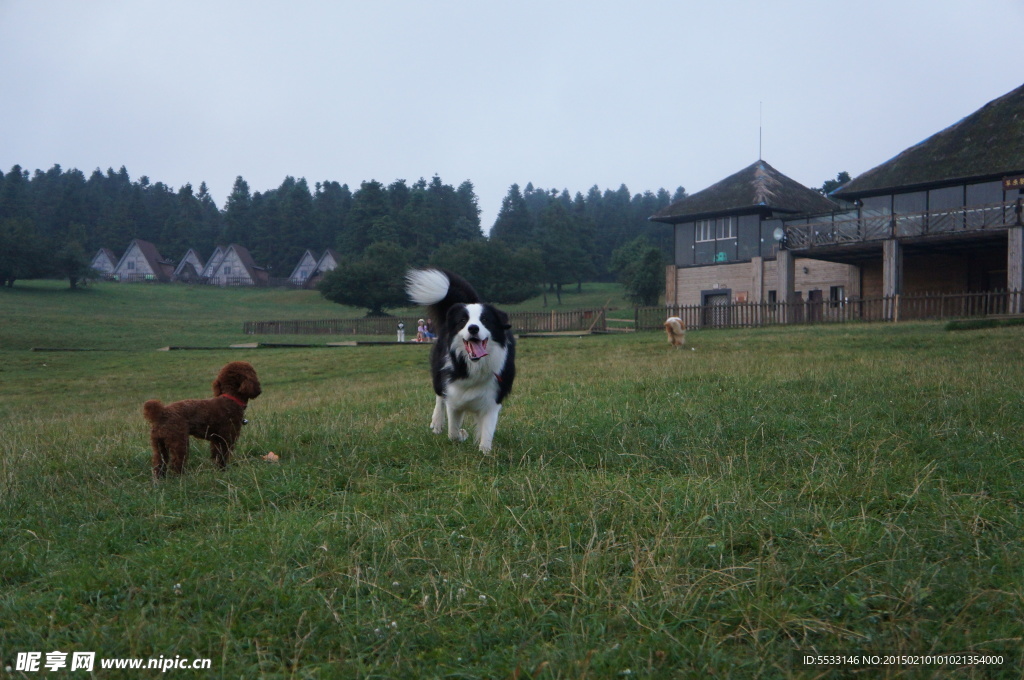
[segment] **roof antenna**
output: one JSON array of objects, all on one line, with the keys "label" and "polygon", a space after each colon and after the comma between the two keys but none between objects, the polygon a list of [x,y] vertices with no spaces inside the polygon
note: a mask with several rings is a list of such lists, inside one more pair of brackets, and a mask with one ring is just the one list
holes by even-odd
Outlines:
[{"label": "roof antenna", "polygon": [[759,161],[763,161],[762,154],[762,106],[763,102],[759,102]]}]

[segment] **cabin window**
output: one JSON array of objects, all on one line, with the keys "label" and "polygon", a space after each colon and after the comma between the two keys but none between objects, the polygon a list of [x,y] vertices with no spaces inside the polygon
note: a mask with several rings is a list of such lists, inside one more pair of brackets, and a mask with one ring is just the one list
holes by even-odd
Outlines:
[{"label": "cabin window", "polygon": [[736,234],[735,230],[736,228],[735,219],[732,217],[726,217],[717,219],[717,239],[728,239],[735,238]]},{"label": "cabin window", "polygon": [[777,290],[769,290],[767,293],[767,301],[771,304],[777,303]]},{"label": "cabin window", "polygon": [[225,276],[230,276],[232,272],[231,271],[231,266],[225,266],[224,268],[224,272]]},{"label": "cabin window", "polygon": [[698,220],[696,223],[696,241],[699,242],[712,241],[715,237],[714,231],[715,227],[715,220]]},{"label": "cabin window", "polygon": [[133,261],[130,261],[126,262],[126,268],[129,270],[134,270],[135,268],[135,262]]}]

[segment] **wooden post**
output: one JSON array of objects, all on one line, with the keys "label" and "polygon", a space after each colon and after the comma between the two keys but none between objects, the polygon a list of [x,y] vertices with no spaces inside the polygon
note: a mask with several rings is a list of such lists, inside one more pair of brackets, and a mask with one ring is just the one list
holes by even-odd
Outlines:
[{"label": "wooden post", "polygon": [[777,256],[777,270],[778,300],[783,303],[784,323],[790,323],[793,319],[793,311],[792,304],[795,299],[795,259],[790,250],[780,249]]},{"label": "wooden post", "polygon": [[1024,226],[1012,226],[1008,230],[1007,287],[1010,293],[1009,300],[1008,313],[1019,314],[1023,312],[1021,301],[1021,294],[1024,290]]},{"label": "wooden post", "polygon": [[899,241],[895,239],[890,239],[883,242],[883,297],[893,301],[886,311],[886,320],[898,320],[898,304],[899,296],[902,292],[903,266],[902,247]]},{"label": "wooden post", "polygon": [[748,300],[748,304],[755,305],[750,308],[752,315],[752,324],[756,326],[761,325],[760,305],[763,301],[764,295],[764,288],[763,281],[764,275],[763,256],[756,256],[751,258],[752,278],[751,296]]},{"label": "wooden post", "polygon": [[666,275],[665,302],[666,306],[675,306],[678,302],[677,277],[678,270],[674,263],[666,266]]}]

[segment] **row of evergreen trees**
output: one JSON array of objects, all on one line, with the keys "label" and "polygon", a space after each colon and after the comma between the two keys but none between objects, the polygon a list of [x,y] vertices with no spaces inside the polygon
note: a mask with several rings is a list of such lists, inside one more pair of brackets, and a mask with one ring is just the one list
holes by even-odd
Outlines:
[{"label": "row of evergreen trees", "polygon": [[[179,258],[191,247],[207,257],[216,244],[238,243],[247,246],[258,264],[270,267],[272,277],[287,277],[305,249],[319,251],[332,246],[345,258],[360,258],[373,243],[388,243],[400,246],[409,264],[423,264],[452,243],[484,240],[475,188],[469,180],[455,187],[435,177],[410,184],[401,179],[387,185],[371,179],[355,190],[333,181],[318,182],[311,189],[304,178],[287,177],[278,188],[254,193],[242,177],[237,178],[223,208],[218,208],[203,182],[196,191],[189,183],[176,190],[143,176],[133,182],[124,167],[104,173],[97,169],[87,177],[78,169],[64,170],[59,166],[31,173],[17,165],[0,177],[0,279],[9,282],[16,278],[83,275],[81,268],[101,246],[120,251],[134,238],[152,241],[166,257]],[[672,197],[666,190],[632,195],[626,187],[602,192],[596,185],[585,194],[535,188],[529,183],[524,190],[513,184],[503,202],[489,240],[506,244],[512,252],[530,248],[541,256],[542,282],[557,285],[588,279],[611,279],[612,252],[641,234],[667,252],[672,237],[668,226],[647,222],[650,215],[686,194],[680,187]],[[59,266],[55,253],[63,253],[65,262]]]}]

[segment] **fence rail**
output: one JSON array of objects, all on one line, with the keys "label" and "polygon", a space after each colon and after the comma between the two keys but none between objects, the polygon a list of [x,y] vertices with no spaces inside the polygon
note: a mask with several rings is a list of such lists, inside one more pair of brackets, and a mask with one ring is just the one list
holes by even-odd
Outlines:
[{"label": "fence rail", "polygon": [[[688,328],[747,328],[777,325],[891,321],[938,320],[1024,313],[1024,291],[991,291],[979,293],[902,295],[876,298],[793,302],[737,303],[718,305],[667,306],[635,308],[633,324],[636,330],[659,330],[668,316],[679,316]],[[407,316],[337,319],[269,321],[247,321],[242,328],[246,335],[393,335],[400,320],[405,324],[407,339],[415,338],[417,317]],[[535,312],[514,312],[509,315],[514,333],[607,331],[607,310],[597,308],[567,311]]]},{"label": "fence rail", "polygon": [[676,316],[682,319],[688,328],[741,328],[788,324],[929,320],[990,316],[1024,312],[1024,291],[993,291],[979,293],[902,295],[865,299],[851,299],[840,301],[811,301],[784,303],[779,302],[655,307],[639,308],[635,310],[635,329],[650,330],[661,328],[667,316]]},{"label": "fence rail", "polygon": [[[415,338],[418,317],[409,316],[369,317],[352,319],[291,320],[281,321],[248,321],[243,324],[244,334],[252,335],[393,335],[400,321],[404,323],[408,340]],[[515,312],[508,314],[514,333],[544,332],[599,331],[607,330],[606,310],[599,308],[567,311],[535,312]]]}]

